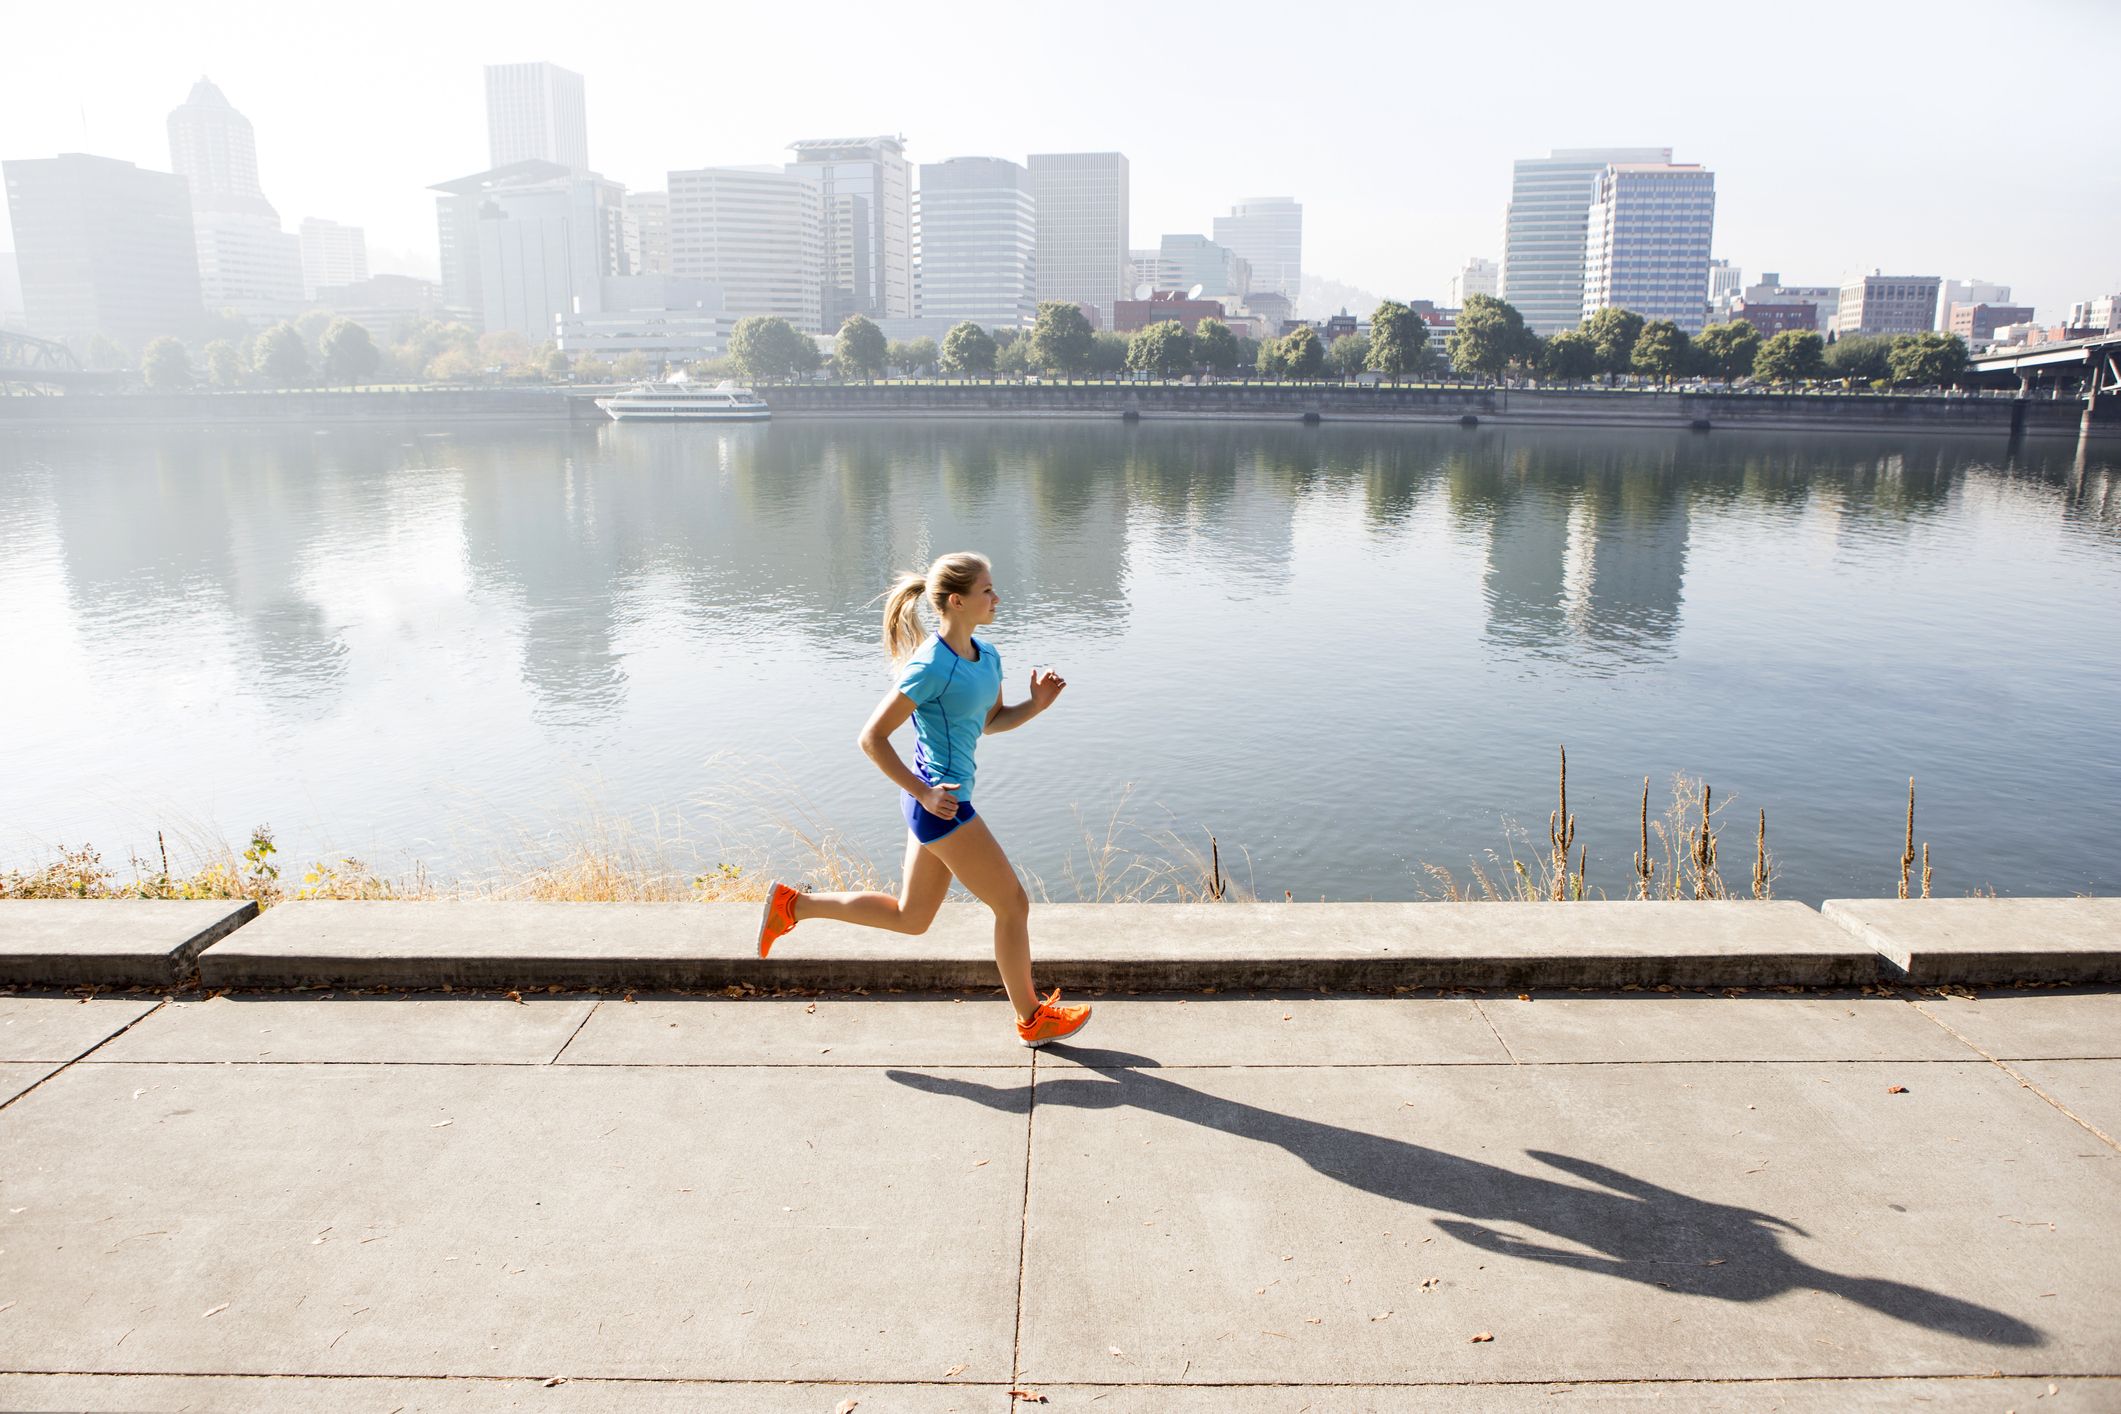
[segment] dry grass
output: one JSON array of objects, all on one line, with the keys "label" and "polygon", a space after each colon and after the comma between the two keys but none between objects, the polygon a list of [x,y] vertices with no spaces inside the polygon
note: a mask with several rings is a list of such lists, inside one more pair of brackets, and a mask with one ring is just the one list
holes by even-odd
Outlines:
[{"label": "dry grass", "polygon": [[[1253,901],[1251,887],[1228,878],[1223,871],[1217,837],[1206,833],[1206,848],[1182,832],[1167,811],[1164,823],[1144,826],[1135,812],[1132,785],[1125,788],[1102,823],[1087,821],[1080,806],[1073,811],[1083,838],[1079,853],[1072,848],[1063,859],[1062,873],[1071,893],[1060,897],[1074,902],[1186,902]],[[1037,875],[1026,876],[1032,896],[1043,902],[1057,901],[1053,892]]]}]

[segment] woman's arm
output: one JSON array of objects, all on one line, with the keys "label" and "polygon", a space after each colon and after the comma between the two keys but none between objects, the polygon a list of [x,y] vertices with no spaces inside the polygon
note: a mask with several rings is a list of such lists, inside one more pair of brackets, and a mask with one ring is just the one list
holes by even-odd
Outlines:
[{"label": "woman's arm", "polygon": [[[856,741],[860,748],[894,784],[916,798],[932,813],[948,818],[956,812],[955,796],[942,786],[930,786],[906,765],[889,740],[890,736],[911,717],[915,709],[914,701],[894,689],[885,695],[859,733]],[[939,808],[945,799],[948,808]]]},{"label": "woman's arm", "polygon": [[1023,725],[1052,705],[1066,684],[1059,674],[1050,671],[1042,676],[1034,670],[1031,680],[1029,700],[1013,705],[1006,705],[1000,693],[989,713],[983,730],[987,733],[1007,731]]}]

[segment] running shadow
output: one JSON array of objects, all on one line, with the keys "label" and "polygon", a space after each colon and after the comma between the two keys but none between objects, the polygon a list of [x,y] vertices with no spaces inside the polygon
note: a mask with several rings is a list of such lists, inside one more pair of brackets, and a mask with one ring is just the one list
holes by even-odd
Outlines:
[{"label": "running shadow", "polygon": [[[897,1084],[1022,1115],[1033,1103],[1093,1109],[1134,1108],[1282,1149],[1328,1179],[1439,1215],[1436,1226],[1457,1239],[1501,1256],[1551,1263],[1699,1297],[1753,1303],[1805,1288],[1839,1296],[1913,1325],[1998,1346],[2038,1346],[2046,1339],[2038,1328],[2000,1311],[1891,1279],[1845,1275],[1812,1266],[1782,1248],[1780,1234],[1809,1237],[1802,1227],[1764,1212],[1690,1197],[1585,1159],[1530,1150],[1528,1156],[1583,1183],[1527,1175],[1443,1151],[1231,1101],[1151,1074],[1157,1062],[1126,1053],[1054,1046],[1050,1050],[1095,1070],[1099,1078],[1041,1078],[1032,1085],[995,1085],[893,1069],[885,1072]],[[1539,1232],[1561,1246],[1517,1236],[1503,1226]]]}]

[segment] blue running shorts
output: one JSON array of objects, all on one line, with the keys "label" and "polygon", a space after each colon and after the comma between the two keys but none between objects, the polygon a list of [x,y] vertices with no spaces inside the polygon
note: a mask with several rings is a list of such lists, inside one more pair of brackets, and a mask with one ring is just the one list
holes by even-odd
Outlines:
[{"label": "blue running shorts", "polygon": [[942,839],[963,822],[976,818],[976,814],[969,799],[960,799],[957,803],[957,812],[953,818],[945,818],[932,813],[919,803],[913,795],[902,791],[902,812],[909,829],[921,844],[926,845]]}]

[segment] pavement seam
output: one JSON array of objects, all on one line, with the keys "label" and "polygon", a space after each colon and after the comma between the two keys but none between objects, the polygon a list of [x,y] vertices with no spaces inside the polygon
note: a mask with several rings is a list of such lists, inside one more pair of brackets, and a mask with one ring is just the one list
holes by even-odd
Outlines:
[{"label": "pavement seam", "polygon": [[2121,1142],[2079,1115],[2006,1061],[1984,1049],[1925,1007],[1921,1001],[1911,998],[1908,1003],[1919,1013],[2012,1078],[2023,1088],[2029,1090],[2064,1116],[2078,1125],[2110,1148],[2121,1151]]},{"label": "pavement seam", "polygon": [[[1715,1385],[1724,1386],[1816,1384],[2044,1381],[2121,1382],[2121,1374],[2047,1371],[2000,1371],[1993,1368],[1976,1372],[1710,1376],[1538,1377],[1452,1381],[1334,1380],[1273,1381],[1261,1380],[1139,1381],[1131,1383],[1077,1379],[1039,1381],[1050,1388],[1103,1389],[1383,1389],[1542,1388],[1564,1385],[1576,1388]],[[481,1383],[546,1383],[552,1374],[432,1374],[389,1372],[290,1373],[286,1372],[169,1370],[46,1370],[0,1369],[0,1378],[265,1380],[286,1381]],[[569,1384],[679,1385],[859,1388],[925,1388],[990,1390],[1018,1384],[1012,1380],[823,1377],[797,1380],[764,1376],[653,1375],[584,1375],[559,1377]]]},{"label": "pavement seam", "polygon": [[591,1018],[597,1013],[603,1003],[602,999],[598,999],[591,1006],[563,1044],[545,1064],[556,1065],[565,1051],[586,1026]]},{"label": "pavement seam", "polygon": [[149,1009],[69,1060],[60,1064],[51,1072],[17,1094],[0,1103],[0,1112],[8,1108],[55,1078],[66,1070],[85,1060],[96,1051],[109,1044],[168,1005],[166,996]]},{"label": "pavement seam", "polygon": [[1028,1243],[1029,1203],[1036,1098],[1035,1094],[1039,1055],[1034,1046],[1027,1069],[1027,1097],[1025,1119],[1024,1169],[1020,1211],[1018,1269],[1016,1286],[1015,1317],[1013,1325],[1010,1388],[1010,1408],[1015,1409],[1017,1402],[1013,1392],[1022,1377],[1021,1358],[1024,1321],[1024,1297]]},{"label": "pavement seam", "polygon": [[1504,1051],[1511,1065],[1516,1066],[1519,1062],[1515,1054],[1494,1024],[1477,998],[1467,998]]}]

